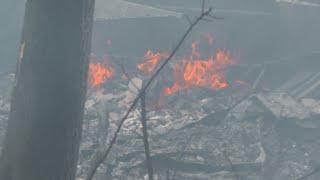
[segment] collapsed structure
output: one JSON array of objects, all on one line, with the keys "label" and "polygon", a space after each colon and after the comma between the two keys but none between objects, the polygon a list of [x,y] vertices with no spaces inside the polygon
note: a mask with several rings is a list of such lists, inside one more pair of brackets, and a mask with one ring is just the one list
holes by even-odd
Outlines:
[{"label": "collapsed structure", "polygon": [[[320,110],[319,92],[320,78],[319,72],[315,67],[318,63],[319,54],[315,53],[313,57],[305,56],[282,61],[251,64],[240,62],[233,64],[223,74],[230,86],[216,89],[184,87],[175,93],[169,94],[164,98],[157,94],[162,93],[163,86],[168,86],[162,81],[157,81],[148,93],[148,130],[150,134],[150,147],[156,175],[159,179],[266,179],[297,179],[317,170],[320,162],[318,155],[320,144],[319,140]],[[113,73],[118,73],[114,80],[106,81],[110,74],[99,66],[92,71],[102,70],[103,80],[104,85],[92,87],[89,91],[86,103],[85,116],[83,127],[83,137],[80,153],[80,160],[78,168],[78,180],[83,179],[94,159],[105,149],[123,114],[138,93],[148,76],[142,73],[132,73],[140,71],[137,65],[143,58],[142,52],[146,51],[145,47],[162,49],[168,46],[168,39],[175,39],[177,35],[171,36],[165,30],[171,32],[176,28],[175,33],[179,34],[180,30],[182,14],[174,11],[146,6],[119,0],[113,1],[109,0],[97,2],[95,34],[93,51],[98,57],[103,57],[107,48],[109,56],[109,62],[116,67],[115,63],[122,59],[126,69],[115,67]],[[140,179],[146,175],[141,128],[139,107],[130,116],[128,120],[124,125],[116,145],[111,155],[99,170],[96,179]],[[0,139],[3,140],[9,108],[8,97],[0,97]],[[145,37],[141,36],[141,28],[152,25],[157,25],[155,29],[167,35],[156,37],[154,31],[142,33]],[[170,81],[174,81],[169,70],[175,69],[173,65],[164,73]],[[121,31],[122,43],[115,35],[117,31]],[[144,47],[133,46],[142,40]],[[163,25],[168,23],[173,26],[164,29]],[[107,4],[107,10],[102,2]],[[189,50],[183,50],[180,55]],[[195,60],[205,60],[199,57]],[[306,67],[301,69],[301,63]],[[108,29],[109,33],[103,33]]]}]

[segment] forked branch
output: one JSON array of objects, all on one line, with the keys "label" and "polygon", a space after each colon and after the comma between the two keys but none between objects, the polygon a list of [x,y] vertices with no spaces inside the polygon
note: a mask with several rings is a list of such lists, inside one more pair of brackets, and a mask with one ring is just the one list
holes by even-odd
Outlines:
[{"label": "forked branch", "polygon": [[87,176],[86,180],[92,180],[94,175],[96,172],[98,168],[105,160],[108,156],[113,146],[116,142],[119,133],[122,127],[122,126],[127,119],[129,115],[136,106],[143,95],[147,90],[149,87],[158,76],[160,73],[172,59],[180,48],[188,36],[199,22],[207,18],[210,18],[215,19],[213,15],[211,14],[212,12],[212,8],[207,9],[209,10],[203,10],[199,16],[192,22],[178,43],[169,56],[161,65],[150,78],[147,82],[146,84],[141,90],[132,103],[128,110],[120,121],[120,122],[111,140],[109,145],[101,157],[94,165],[91,169]]}]

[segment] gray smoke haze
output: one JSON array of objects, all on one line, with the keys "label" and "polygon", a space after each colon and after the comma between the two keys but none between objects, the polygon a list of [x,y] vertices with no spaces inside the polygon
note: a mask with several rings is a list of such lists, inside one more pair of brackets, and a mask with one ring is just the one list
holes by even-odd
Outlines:
[{"label": "gray smoke haze", "polygon": [[[213,14],[219,18],[211,22],[202,21],[193,30],[174,57],[148,90],[146,105],[150,124],[151,153],[154,158],[156,172],[161,177],[170,176],[188,180],[200,179],[221,179],[284,180],[296,180],[310,173],[311,180],[319,180],[320,158],[320,70],[320,0],[206,0],[206,7],[213,7]],[[80,150],[78,173],[79,180],[86,175],[91,155],[103,148],[122,116],[149,76],[140,71],[137,66],[141,61],[147,50],[163,53],[162,61],[180,39],[192,20],[201,13],[201,0],[96,0],[95,19],[92,32],[92,61],[102,69],[110,65],[113,74],[107,78],[103,76],[98,88],[89,85],[86,101],[82,144]],[[10,106],[10,96],[19,50],[26,0],[0,0],[0,152],[2,147]],[[137,108],[123,128],[124,133],[119,136],[114,153],[98,172],[102,179],[141,179],[145,174],[144,157],[141,140],[139,107]],[[174,71],[184,57],[189,56],[192,42],[199,42],[199,54],[209,59],[220,49],[228,51],[235,60],[224,68],[218,67],[216,71],[222,71],[223,80],[229,85],[217,89],[198,87],[191,89],[186,84],[181,68],[178,73]],[[183,86],[171,95],[165,94],[163,90],[177,84]],[[194,67],[192,73],[205,72]],[[212,78],[208,84],[212,85],[216,79]],[[56,79],[50,79],[58,84]],[[181,76],[176,79],[176,74]]]},{"label": "gray smoke haze", "polygon": [[[217,15],[225,18],[223,21],[214,23],[210,25],[206,25],[209,30],[215,32],[213,35],[223,39],[223,43],[233,49],[237,49],[241,52],[243,60],[258,61],[276,60],[289,57],[304,56],[320,51],[319,45],[320,39],[318,32],[320,32],[320,7],[316,5],[320,3],[316,1],[267,0],[263,1],[249,0],[240,0],[236,1],[230,0],[211,0],[207,2],[207,7],[212,6]],[[0,33],[0,52],[1,58],[0,65],[1,71],[14,71],[15,64],[17,57],[23,17],[25,0],[2,0],[0,8],[0,22],[1,26]],[[177,12],[192,16],[199,12],[201,1],[189,0],[164,0],[160,1],[154,0],[131,0],[131,1]],[[173,36],[178,38],[180,32],[174,32],[170,31],[166,34],[171,40]],[[170,25],[164,23],[157,27],[160,31]],[[118,34],[112,33],[113,36],[121,36],[121,29]],[[142,44],[136,44],[142,48],[149,48]],[[168,46],[172,46],[174,42],[167,42]],[[149,32],[148,28],[140,30]],[[167,36],[163,33],[158,36]],[[172,24],[173,28],[178,25]],[[184,27],[182,24],[178,27]],[[105,1],[108,3],[113,1]],[[206,31],[206,29],[198,31]],[[122,52],[127,50],[124,48]],[[109,28],[114,29],[114,27]]]}]

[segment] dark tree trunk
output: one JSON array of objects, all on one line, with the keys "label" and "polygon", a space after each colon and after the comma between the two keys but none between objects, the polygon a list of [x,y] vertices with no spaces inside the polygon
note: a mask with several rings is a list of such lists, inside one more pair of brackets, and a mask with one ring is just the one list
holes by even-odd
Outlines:
[{"label": "dark tree trunk", "polygon": [[1,161],[0,180],[75,180],[75,175],[81,132],[81,128],[86,90],[87,74],[93,16],[94,0],[28,0],[27,3],[22,36],[20,58],[17,66],[16,81],[12,98],[8,130]]}]

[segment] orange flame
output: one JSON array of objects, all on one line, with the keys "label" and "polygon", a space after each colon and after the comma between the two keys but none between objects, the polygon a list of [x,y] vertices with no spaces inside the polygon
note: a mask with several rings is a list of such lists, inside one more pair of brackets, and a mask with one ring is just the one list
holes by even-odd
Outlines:
[{"label": "orange flame", "polygon": [[200,59],[200,53],[197,48],[197,44],[193,43],[191,47],[192,47],[192,53],[191,57],[187,59],[183,59],[182,65],[175,64],[173,75],[174,75],[174,82],[172,86],[164,89],[164,95],[171,95],[176,92],[181,90],[188,89],[194,87],[208,87],[215,90],[226,88],[230,85],[227,83],[225,76],[226,70],[229,65],[234,64],[234,62],[229,52],[218,50],[214,56],[207,59]]},{"label": "orange flame", "polygon": [[90,63],[89,67],[89,71],[90,83],[92,87],[98,87],[102,85],[105,81],[113,76],[113,74],[114,70],[110,67],[106,67],[99,63]]},{"label": "orange flame", "polygon": [[160,60],[168,56],[168,54],[164,52],[160,52],[154,53],[150,50],[148,50],[144,56],[144,62],[140,64],[137,65],[138,69],[145,73],[146,74],[150,75],[155,69]]}]

